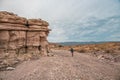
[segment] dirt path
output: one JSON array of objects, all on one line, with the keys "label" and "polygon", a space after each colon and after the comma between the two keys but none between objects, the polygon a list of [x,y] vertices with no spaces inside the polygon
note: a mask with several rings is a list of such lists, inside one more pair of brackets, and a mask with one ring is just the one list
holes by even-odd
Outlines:
[{"label": "dirt path", "polygon": [[38,60],[26,61],[16,67],[16,69],[12,71],[4,71],[0,72],[0,80],[120,80],[120,63],[105,62],[98,59],[94,57],[80,53],[75,53],[74,57],[71,57],[71,54],[67,51],[61,51],[57,50],[53,52],[56,55],[52,57],[42,57]]}]

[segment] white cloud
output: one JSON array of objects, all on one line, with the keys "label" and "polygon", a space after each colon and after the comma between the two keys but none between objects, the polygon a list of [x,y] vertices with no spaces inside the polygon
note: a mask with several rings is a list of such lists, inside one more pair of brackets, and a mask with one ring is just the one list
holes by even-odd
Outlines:
[{"label": "white cloud", "polygon": [[[97,37],[101,37],[101,33],[106,33],[108,30],[109,32],[109,35],[113,35],[111,34],[112,32],[116,33],[118,28],[119,30],[120,28],[120,19],[110,19],[110,21],[108,20],[110,22],[103,21],[103,23],[99,21],[100,22],[96,22],[96,21],[101,19],[105,20],[107,18],[114,16],[120,16],[120,4],[119,0],[16,0],[12,1],[8,0],[1,0],[0,3],[0,10],[6,10],[28,18],[41,18],[48,21],[50,23],[50,27],[52,30],[48,39],[50,40],[48,41],[54,41],[56,42],[78,40],[76,41],[86,40],[84,41],[91,40],[101,40]],[[110,29],[112,31],[109,31]],[[92,37],[89,37],[90,36]]]},{"label": "white cloud", "polygon": [[49,33],[50,36],[48,38],[50,42],[58,42],[67,41],[68,38],[67,38],[66,34],[62,28],[53,28],[50,34]]}]

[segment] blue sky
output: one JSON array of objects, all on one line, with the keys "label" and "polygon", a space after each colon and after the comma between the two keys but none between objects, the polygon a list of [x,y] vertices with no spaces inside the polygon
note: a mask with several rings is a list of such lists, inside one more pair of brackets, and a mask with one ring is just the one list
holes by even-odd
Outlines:
[{"label": "blue sky", "polygon": [[49,35],[48,40],[51,42],[55,42],[74,41],[78,41],[76,42],[83,41],[81,42],[88,41],[120,41],[120,0],[13,0],[0,0],[0,11],[8,11],[13,12],[21,16],[29,18],[40,18],[45,20],[49,22],[50,26],[49,26],[52,30]]}]

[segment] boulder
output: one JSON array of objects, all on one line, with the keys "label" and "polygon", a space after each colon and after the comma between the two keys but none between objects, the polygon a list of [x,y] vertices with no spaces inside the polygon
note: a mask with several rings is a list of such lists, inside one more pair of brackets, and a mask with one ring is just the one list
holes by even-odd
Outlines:
[{"label": "boulder", "polygon": [[7,67],[6,70],[14,70],[16,68],[11,67]]}]

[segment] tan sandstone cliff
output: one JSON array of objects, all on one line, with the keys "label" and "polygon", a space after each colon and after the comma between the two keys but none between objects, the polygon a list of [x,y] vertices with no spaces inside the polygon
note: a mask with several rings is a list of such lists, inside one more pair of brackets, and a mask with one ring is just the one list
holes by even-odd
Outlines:
[{"label": "tan sandstone cliff", "polygon": [[40,19],[27,19],[23,17],[20,17],[15,14],[9,12],[3,11],[1,11],[0,14],[0,52],[1,54],[8,53],[17,53],[15,54],[24,53],[28,53],[33,52],[35,55],[35,53],[39,53],[45,55],[49,52],[49,45],[47,39],[47,37],[49,33],[50,29],[48,29],[49,23],[45,21]]}]

